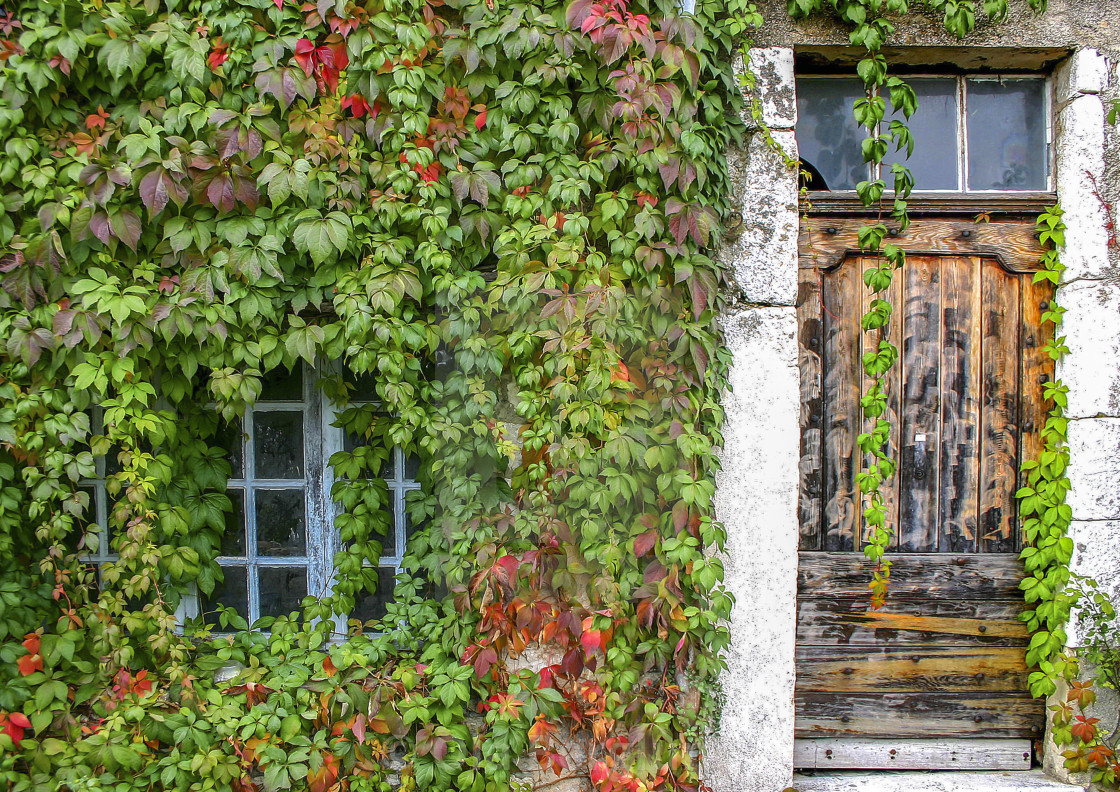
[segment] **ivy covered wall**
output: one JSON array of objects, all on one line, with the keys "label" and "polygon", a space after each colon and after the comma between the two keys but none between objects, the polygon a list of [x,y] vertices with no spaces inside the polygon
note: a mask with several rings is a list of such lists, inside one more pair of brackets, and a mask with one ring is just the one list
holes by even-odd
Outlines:
[{"label": "ivy covered wall", "polygon": [[[726,635],[721,563],[709,554],[724,538],[710,515],[725,358],[716,337],[722,270],[708,255],[728,199],[724,153],[738,129],[740,94],[729,64],[742,9],[711,3],[686,16],[664,3],[223,0],[63,2],[6,3],[0,22],[0,338],[0,776],[10,788],[221,789],[505,789],[534,768],[552,780],[587,777],[601,789],[696,789],[695,743]],[[270,399],[268,381],[303,366],[318,390],[307,391],[349,436],[301,492],[327,486],[337,515],[305,511],[328,539],[306,555],[327,553],[337,574],[291,613],[270,614],[252,632],[236,612],[212,615],[232,588],[229,541],[241,518],[225,487],[235,472],[228,438],[248,431],[246,408]],[[391,524],[383,464],[394,447],[419,460],[418,490],[407,497],[412,533],[393,601],[379,620],[348,622],[357,601],[375,590]]]}]

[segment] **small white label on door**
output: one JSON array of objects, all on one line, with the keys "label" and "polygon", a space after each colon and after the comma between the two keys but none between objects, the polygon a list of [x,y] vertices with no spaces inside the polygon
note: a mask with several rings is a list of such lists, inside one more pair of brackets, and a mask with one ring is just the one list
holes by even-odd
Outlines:
[{"label": "small white label on door", "polygon": [[924,433],[920,433],[915,435],[914,440],[916,442],[926,442],[928,436]]}]

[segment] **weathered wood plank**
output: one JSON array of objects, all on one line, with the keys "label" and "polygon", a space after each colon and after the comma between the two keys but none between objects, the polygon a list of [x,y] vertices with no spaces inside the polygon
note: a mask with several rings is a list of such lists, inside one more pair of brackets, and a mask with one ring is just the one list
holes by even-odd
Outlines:
[{"label": "weathered wood plank", "polygon": [[[1044,425],[1046,416],[1046,405],[1043,394],[1043,384],[1054,377],[1054,363],[1043,350],[1047,335],[1041,324],[1041,314],[1049,308],[1053,297],[1053,286],[1047,282],[1035,284],[1025,279],[1021,282],[1019,371],[1019,399],[1020,465],[1027,460],[1037,461],[1041,448],[1040,433]],[[1020,472],[1018,486],[1028,486],[1027,477]],[[1019,506],[1016,502],[1016,518]]]},{"label": "weathered wood plank", "polygon": [[1024,646],[1029,636],[1025,624],[1017,619],[1025,607],[1021,602],[983,599],[963,600],[897,601],[890,596],[883,611],[868,610],[868,598],[857,599],[801,599],[798,604],[797,645],[889,646],[940,642],[957,645]]},{"label": "weathered wood plank", "polygon": [[918,770],[1030,770],[1032,753],[1030,739],[942,739],[934,740],[866,739],[850,738],[799,739],[794,742],[794,768],[804,768]]},{"label": "weathered wood plank", "polygon": [[1015,495],[1018,466],[1018,444],[1020,292],[1020,277],[1006,275],[993,261],[983,261],[982,266],[982,387],[980,479],[981,483],[980,518],[980,551],[988,553],[1006,553],[1018,550]]},{"label": "weathered wood plank", "polygon": [[[901,350],[902,336],[903,312],[899,309],[902,304],[902,284],[905,276],[900,272],[896,272],[886,293],[875,295],[866,286],[862,290],[861,313],[867,313],[873,299],[885,299],[896,309],[887,327],[875,333],[861,332],[861,354],[877,348],[880,340],[887,340]],[[887,411],[884,416],[891,424],[886,451],[889,457],[897,463],[899,459],[899,446],[901,395],[901,366],[895,365],[889,370],[883,380],[883,390],[887,398]],[[886,515],[885,527],[891,532],[891,547],[898,549],[898,473],[893,477],[885,481],[880,491],[883,498]],[[861,275],[869,269],[880,265],[880,258],[868,256],[861,259]],[[867,393],[872,381],[860,366],[861,395]],[[868,427],[866,416],[861,413],[860,432],[866,431]],[[866,456],[863,460],[864,466],[870,461]]]},{"label": "weathered wood plank", "polygon": [[[965,599],[1020,600],[1022,595],[1017,586],[1023,575],[1022,564],[1015,554],[964,555],[908,553],[893,553],[889,598],[910,599]],[[863,555],[851,553],[804,552],[799,554],[798,589],[800,596],[809,598],[866,597],[872,564]]]},{"label": "weathered wood plank", "polygon": [[1043,705],[1026,694],[956,694],[940,693],[857,693],[840,695],[825,693],[804,693],[796,697],[795,736],[799,738],[849,735],[865,737],[912,738],[959,737],[964,734],[975,737],[1033,738],[1042,735]]},{"label": "weathered wood plank", "polygon": [[800,428],[801,454],[799,464],[799,525],[801,550],[819,550],[821,545],[823,488],[824,484],[822,458],[823,413],[822,392],[822,350],[824,331],[822,316],[821,273],[816,269],[804,268],[799,270],[797,305],[798,335],[798,358],[801,397]]},{"label": "weathered wood plank", "polygon": [[904,552],[936,550],[940,464],[939,442],[940,426],[941,272],[940,259],[929,256],[909,256],[901,274],[905,280],[901,355],[902,383],[901,430],[899,480],[899,517],[898,548]]},{"label": "weathered wood plank", "polygon": [[856,484],[859,462],[856,452],[856,437],[860,431],[859,382],[859,316],[861,278],[858,266],[847,264],[824,276],[822,286],[822,315],[824,330],[824,363],[822,411],[824,418],[824,534],[821,545],[826,551],[854,550],[860,527],[860,506]]},{"label": "weathered wood plank", "polygon": [[[950,220],[917,219],[903,232],[888,237],[886,243],[902,247],[909,256],[950,255],[978,255],[998,261],[1008,271],[1033,273],[1039,269],[1042,249],[1037,240],[1035,222],[1028,220],[1008,220],[997,223],[977,223],[970,219]],[[868,221],[864,218],[830,218],[817,218],[808,225],[802,223],[799,244],[805,266],[835,267],[849,256],[859,255],[858,229]],[[897,223],[887,222],[888,227],[897,232]],[[812,251],[812,258],[807,256],[807,251]]]},{"label": "weathered wood plank", "polygon": [[957,693],[976,691],[1017,693],[1026,690],[1027,672],[1023,647],[955,646],[917,645],[900,647],[856,646],[798,646],[796,654],[797,671],[796,684],[798,693],[821,692],[845,693],[860,692],[896,693],[938,691]]},{"label": "weathered wood plank", "polygon": [[946,257],[941,259],[942,279],[941,415],[938,547],[939,552],[976,552],[978,545],[979,487],[979,438],[981,351],[981,302],[980,259],[964,257]]}]

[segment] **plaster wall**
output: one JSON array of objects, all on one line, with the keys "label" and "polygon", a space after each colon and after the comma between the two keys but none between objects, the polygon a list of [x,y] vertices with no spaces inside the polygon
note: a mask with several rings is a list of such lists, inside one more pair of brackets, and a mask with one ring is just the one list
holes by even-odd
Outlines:
[{"label": "plaster wall", "polygon": [[[780,792],[792,783],[794,652],[796,609],[798,414],[800,409],[796,362],[797,177],[758,129],[752,129],[742,150],[731,152],[730,164],[741,223],[735,218],[721,254],[733,280],[723,327],[732,356],[731,391],[727,394],[722,473],[717,478],[717,513],[728,528],[726,584],[737,600],[731,621],[732,643],[723,684],[726,698],[719,732],[710,742],[704,770],[715,792]],[[1120,136],[1105,118],[1120,84],[1120,24],[1113,0],[1055,0],[1042,18],[1015,3],[1009,21],[998,29],[983,22],[960,55],[972,65],[1005,62],[1011,50],[1070,49],[1054,73],[1054,176],[1069,229],[1063,259],[1069,268],[1057,300],[1069,309],[1063,330],[1070,352],[1057,373],[1070,388],[1071,505],[1074,515],[1075,569],[1120,589],[1120,260],[1114,238],[1112,205],[1120,203]],[[774,140],[791,157],[796,158],[794,52],[797,47],[847,45],[847,33],[830,19],[790,22],[783,0],[764,0],[758,4],[767,20],[749,60],[758,82],[753,97]],[[960,47],[934,18],[917,15],[899,26],[894,43]],[[1050,745],[1045,768],[1058,777],[1064,775]]]}]

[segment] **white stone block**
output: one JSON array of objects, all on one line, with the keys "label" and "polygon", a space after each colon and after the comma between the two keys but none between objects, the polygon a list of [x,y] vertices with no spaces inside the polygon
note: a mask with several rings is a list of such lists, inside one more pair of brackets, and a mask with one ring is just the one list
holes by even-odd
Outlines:
[{"label": "white stone block", "polygon": [[725,586],[736,599],[730,623],[731,644],[727,657],[728,668],[721,677],[725,699],[719,731],[709,742],[703,764],[703,777],[715,792],[782,792],[792,781],[798,528],[797,509],[800,404],[795,309],[787,307],[747,308],[724,318],[727,345],[731,352],[730,390],[725,396],[724,444],[717,479],[716,514],[726,527]]},{"label": "white stone block", "polygon": [[1120,417],[1120,287],[1110,282],[1081,280],[1063,286],[1057,295],[1058,302],[1068,310],[1058,334],[1065,335],[1070,354],[1058,365],[1057,376],[1070,388],[1067,414],[1072,417]]},{"label": "white stone block", "polygon": [[[793,129],[796,123],[797,115],[794,74],[794,57],[792,48],[778,47],[750,49],[748,62],[755,81],[753,91],[747,96],[748,102],[757,102],[761,112],[761,124],[773,129]],[[744,109],[744,122],[751,128],[757,128],[758,123],[748,108]],[[734,66],[737,75],[742,73],[743,61],[739,58]]]},{"label": "white stone block", "polygon": [[1078,50],[1062,63],[1056,71],[1056,88],[1058,101],[1063,103],[1080,94],[1097,94],[1103,91],[1108,81],[1109,64],[1107,58],[1096,50],[1087,48]]},{"label": "white stone block", "polygon": [[1069,439],[1070,465],[1068,473],[1072,487],[1067,500],[1072,510],[1074,520],[1120,520],[1120,418],[1084,418],[1069,421]]},{"label": "white stone block", "polygon": [[[1120,520],[1084,521],[1075,520],[1070,526],[1069,535],[1074,542],[1074,553],[1070,569],[1078,574],[1093,578],[1112,596],[1116,605],[1120,607],[1120,602],[1116,599],[1120,592]],[[1071,645],[1077,645],[1077,641],[1071,636]]]},{"label": "white stone block", "polygon": [[[791,306],[795,304],[797,285],[798,194],[796,169],[787,166],[782,155],[773,149],[761,134],[750,135],[746,151],[731,151],[728,161],[732,181],[733,209],[739,213],[737,226],[730,226],[719,253],[719,259],[727,265],[739,299],[748,303]],[[797,149],[793,131],[773,133],[774,140],[792,160],[796,161]]]},{"label": "white stone block", "polygon": [[1105,132],[1105,111],[1100,96],[1083,94],[1076,97],[1061,109],[1058,117],[1057,162],[1056,185],[1068,228],[1066,236],[1067,244],[1062,257],[1067,269],[1065,275],[1067,279],[1082,277],[1101,277],[1109,268],[1108,254],[1107,213],[1093,182],[1103,189]]}]

